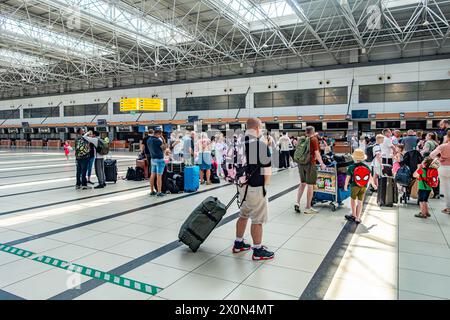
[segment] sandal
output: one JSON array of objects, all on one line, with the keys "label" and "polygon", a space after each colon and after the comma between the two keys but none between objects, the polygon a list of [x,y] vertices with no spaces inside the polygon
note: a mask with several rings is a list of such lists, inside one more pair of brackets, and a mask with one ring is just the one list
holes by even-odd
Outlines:
[{"label": "sandal", "polygon": [[419,214],[415,214],[417,215],[414,215],[414,217],[426,219],[428,217],[425,215]]},{"label": "sandal", "polygon": [[450,214],[450,208],[446,208],[441,211],[441,212],[446,214]]}]

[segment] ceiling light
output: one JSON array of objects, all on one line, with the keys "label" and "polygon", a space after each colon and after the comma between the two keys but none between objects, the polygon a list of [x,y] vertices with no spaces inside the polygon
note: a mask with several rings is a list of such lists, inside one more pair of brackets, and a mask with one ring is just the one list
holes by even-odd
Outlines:
[{"label": "ceiling light", "polygon": [[243,67],[243,63],[241,61],[240,65],[241,69]]},{"label": "ceiling light", "polygon": [[156,77],[158,77],[158,73],[155,72],[154,75]]}]

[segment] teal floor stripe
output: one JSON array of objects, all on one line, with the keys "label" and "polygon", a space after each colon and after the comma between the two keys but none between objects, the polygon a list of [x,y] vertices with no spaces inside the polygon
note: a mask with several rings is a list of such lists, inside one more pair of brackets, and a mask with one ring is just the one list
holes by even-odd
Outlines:
[{"label": "teal floor stripe", "polygon": [[[32,258],[31,260],[42,263],[62,269],[100,280],[133,290],[152,295],[155,295],[164,289],[135,280],[101,271],[99,270],[76,264],[73,264],[69,262],[55,258],[43,255]],[[5,252],[26,258],[35,255],[33,252],[3,244],[0,244],[0,251]]]}]

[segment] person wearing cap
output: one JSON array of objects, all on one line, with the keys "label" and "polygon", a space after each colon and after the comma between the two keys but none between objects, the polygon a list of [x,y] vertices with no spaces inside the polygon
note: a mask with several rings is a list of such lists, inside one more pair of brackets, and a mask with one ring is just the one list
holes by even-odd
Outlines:
[{"label": "person wearing cap", "polygon": [[348,185],[350,184],[351,201],[351,205],[352,215],[345,215],[345,218],[350,221],[354,222],[358,224],[362,221],[360,219],[362,211],[363,202],[367,187],[371,180],[371,169],[363,162],[366,160],[366,156],[363,150],[359,149],[355,149],[352,156],[354,163],[348,167],[347,174],[345,182],[344,189],[346,192],[348,189]]}]

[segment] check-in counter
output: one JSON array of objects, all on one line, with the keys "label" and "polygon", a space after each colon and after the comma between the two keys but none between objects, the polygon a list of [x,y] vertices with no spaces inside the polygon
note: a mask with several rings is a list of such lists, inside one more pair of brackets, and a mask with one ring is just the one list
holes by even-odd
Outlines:
[{"label": "check-in counter", "polygon": [[121,140],[113,140],[111,143],[111,148],[114,149],[127,149],[128,147],[127,141]]},{"label": "check-in counter", "polygon": [[5,148],[11,148],[12,142],[10,139],[3,139],[5,140],[1,140],[0,143],[0,147]]},{"label": "check-in counter", "polygon": [[55,148],[59,149],[61,146],[61,140],[48,140],[47,145],[48,148]]},{"label": "check-in counter", "polygon": [[333,152],[334,154],[339,153],[352,153],[351,146],[349,142],[345,141],[336,141],[333,148]]},{"label": "check-in counter", "polygon": [[16,140],[15,143],[16,148],[25,148],[29,145],[28,144],[27,140]]},{"label": "check-in counter", "polygon": [[44,144],[43,140],[32,140],[31,143],[31,147],[34,148],[41,148],[45,145]]}]

